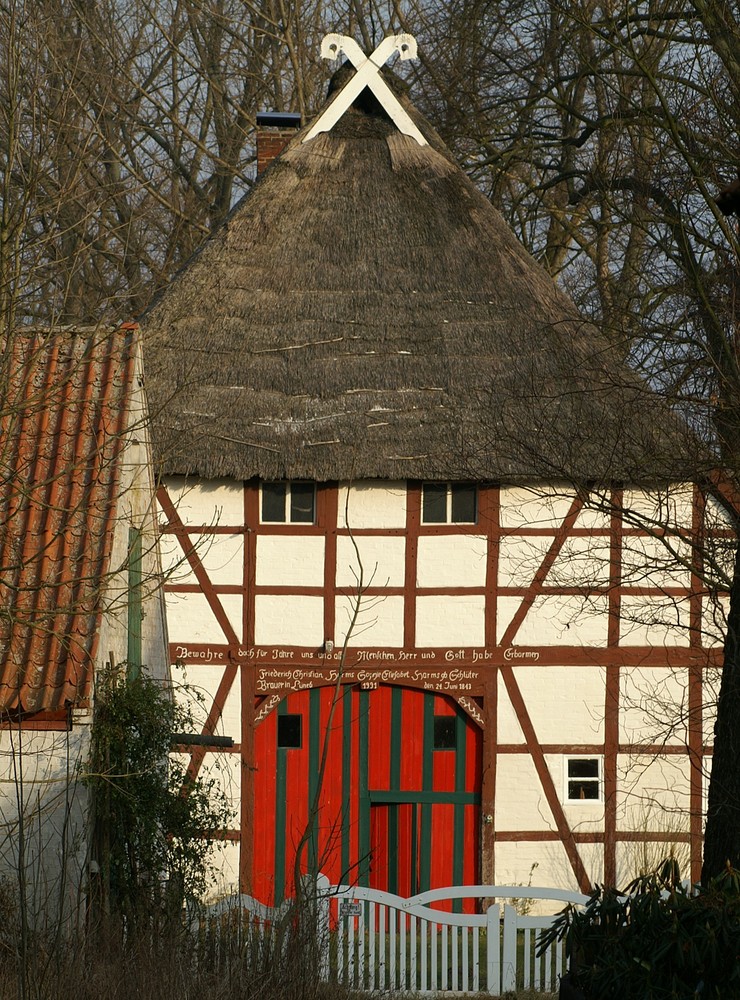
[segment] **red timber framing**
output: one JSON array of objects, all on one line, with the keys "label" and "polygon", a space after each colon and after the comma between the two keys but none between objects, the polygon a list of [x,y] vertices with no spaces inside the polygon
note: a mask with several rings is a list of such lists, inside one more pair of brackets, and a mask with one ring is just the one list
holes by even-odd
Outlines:
[{"label": "red timber framing", "polygon": [[[213,698],[203,732],[217,731],[228,696],[238,690],[241,704],[241,732],[231,732],[240,761],[239,825],[225,834],[240,845],[240,888],[269,900],[280,897],[292,885],[294,848],[309,821],[310,804],[315,797],[320,805],[305,863],[318,863],[329,875],[405,892],[457,881],[496,881],[497,845],[530,843],[536,861],[539,843],[560,842],[574,881],[584,892],[591,885],[596,845],[600,859],[595,876],[611,885],[618,877],[619,844],[690,842],[693,879],[700,871],[704,770],[711,751],[702,733],[704,671],[721,663],[721,647],[703,645],[702,610],[706,593],[696,556],[686,586],[655,587],[623,578],[623,547],[631,540],[651,533],[621,516],[622,492],[613,489],[601,523],[581,518],[586,498],[575,496],[560,523],[508,525],[501,515],[503,487],[479,486],[476,524],[422,524],[420,483],[407,483],[406,524],[395,528],[344,528],[338,484],[318,484],[315,525],[260,524],[258,481],[243,483],[243,524],[185,523],[163,486],[158,495],[166,532],[175,535],[194,582],[167,584],[172,595],[200,594],[211,610],[220,641],[191,643],[170,634],[171,661],[211,671]],[[363,587],[363,601],[393,597],[403,599],[403,647],[334,646],[336,598],[355,596],[352,589],[336,586],[338,540],[351,534],[405,539],[403,585],[384,585],[372,578]],[[603,678],[602,736],[590,742],[543,741],[535,719],[539,707],[524,695],[526,671],[578,667],[598,671]],[[631,755],[688,761],[689,827],[681,831],[648,831],[619,818],[620,765]],[[622,723],[622,689],[631,668],[652,668],[687,676],[685,741],[630,742]],[[606,641],[597,645],[579,644],[575,627],[573,644],[518,645],[517,638],[536,600],[553,594],[603,602],[607,615]],[[418,578],[419,539],[434,536],[486,536],[488,562],[479,587],[419,587]],[[417,644],[417,598],[475,596],[485,603],[485,646],[424,647]],[[323,644],[319,647],[256,644],[257,598],[288,593],[323,599]],[[322,583],[293,587],[258,584],[257,541],[268,534],[322,539],[324,559]],[[675,644],[637,645],[622,641],[623,600],[637,597],[670,597],[689,607],[689,637]],[[553,773],[552,756],[591,756],[602,760],[603,820],[581,827],[564,801],[563,781]],[[510,828],[496,812],[500,766],[523,756],[531,761],[547,823]],[[551,569],[568,543],[597,537],[609,563],[601,586],[559,586],[549,582]],[[199,539],[223,535],[241,537],[242,564],[229,583],[212,581],[201,557]],[[503,585],[499,562],[502,540],[539,539],[540,558],[526,585]],[[500,740],[499,708],[503,693],[515,715],[522,738]],[[280,717],[300,716],[300,739],[296,746],[277,746]],[[453,747],[434,749],[436,716],[454,720]],[[701,531],[704,499],[699,489],[694,490],[692,533]],[[197,773],[210,750],[191,749],[191,774]],[[241,598],[240,625],[224,609],[226,599]]]}]

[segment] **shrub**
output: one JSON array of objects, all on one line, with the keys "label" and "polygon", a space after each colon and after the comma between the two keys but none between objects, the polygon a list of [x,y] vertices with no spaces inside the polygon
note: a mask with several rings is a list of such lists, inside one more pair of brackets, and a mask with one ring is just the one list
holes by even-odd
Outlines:
[{"label": "shrub", "polygon": [[130,680],[114,672],[100,680],[92,733],[91,764],[88,783],[93,793],[95,816],[94,855],[100,870],[103,910],[123,918],[129,931],[141,921],[148,926],[157,913],[166,911],[178,918],[184,898],[198,898],[207,887],[210,871],[208,852],[228,823],[229,806],[211,780],[188,780],[183,764],[168,758],[174,733],[193,726],[167,688],[142,675]]},{"label": "shrub", "polygon": [[623,892],[598,886],[582,911],[568,905],[541,940],[540,949],[555,939],[565,938],[573,981],[589,1000],[694,1000],[713,1000],[740,995],[740,874],[731,868],[695,894],[681,883],[677,863],[669,859],[655,872],[633,880]]}]

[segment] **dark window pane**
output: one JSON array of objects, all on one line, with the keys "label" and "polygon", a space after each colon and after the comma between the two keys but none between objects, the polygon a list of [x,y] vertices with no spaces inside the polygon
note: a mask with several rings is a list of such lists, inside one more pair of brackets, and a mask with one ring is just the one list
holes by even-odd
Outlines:
[{"label": "dark window pane", "polygon": [[314,523],[314,501],[315,491],[313,483],[307,483],[293,482],[291,485],[291,514],[290,518],[291,522],[304,523]]},{"label": "dark window pane", "polygon": [[426,523],[445,523],[447,519],[447,512],[446,508],[447,498],[447,489],[446,484],[440,483],[428,483],[423,485],[423,501],[422,520]]},{"label": "dark window pane", "polygon": [[599,763],[598,759],[576,759],[568,759],[568,778],[589,778],[598,779],[599,775]]},{"label": "dark window pane", "polygon": [[569,780],[568,785],[568,798],[572,800],[598,800],[599,796],[599,786],[598,781],[577,781]]},{"label": "dark window pane", "polygon": [[452,750],[456,749],[456,718],[453,716],[434,716],[434,750]]},{"label": "dark window pane", "polygon": [[277,744],[278,748],[301,748],[301,728],[302,716],[295,714],[288,714],[286,715],[279,715],[277,721]]},{"label": "dark window pane", "polygon": [[469,484],[453,484],[451,488],[452,492],[452,522],[457,523],[475,523],[477,519],[476,504],[476,489],[475,485]]},{"label": "dark window pane", "polygon": [[285,522],[285,508],[286,486],[285,482],[275,482],[273,483],[263,483],[262,488],[262,522]]}]

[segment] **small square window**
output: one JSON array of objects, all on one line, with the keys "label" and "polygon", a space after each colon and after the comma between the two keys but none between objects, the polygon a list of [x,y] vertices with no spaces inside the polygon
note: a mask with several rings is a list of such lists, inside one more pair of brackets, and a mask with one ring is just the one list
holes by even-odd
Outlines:
[{"label": "small square window", "polygon": [[440,750],[456,750],[456,716],[434,715],[434,741],[433,748],[435,751]]},{"label": "small square window", "polygon": [[566,801],[573,802],[601,801],[602,795],[601,758],[572,757],[566,759]]},{"label": "small square window", "polygon": [[430,524],[439,523],[477,523],[477,486],[469,483],[435,483],[429,482],[422,485],[422,523]]},{"label": "small square window", "polygon": [[261,521],[265,523],[315,523],[315,485],[310,482],[281,482],[266,482],[262,484]]},{"label": "small square window", "polygon": [[295,714],[277,715],[277,747],[286,749],[301,748],[302,742],[302,719],[301,715]]}]

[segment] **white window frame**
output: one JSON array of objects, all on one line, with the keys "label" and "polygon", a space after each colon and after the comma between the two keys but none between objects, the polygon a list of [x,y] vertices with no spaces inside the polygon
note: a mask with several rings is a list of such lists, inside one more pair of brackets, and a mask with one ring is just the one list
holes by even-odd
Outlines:
[{"label": "white window frame", "polygon": [[[309,480],[268,480],[260,482],[260,499],[259,510],[260,524],[273,525],[287,525],[308,526],[316,524],[317,512],[317,504],[316,483]],[[263,515],[263,493],[264,485],[280,484],[285,486],[285,516],[283,520],[266,520]],[[313,491],[312,510],[312,520],[293,520],[291,516],[291,499],[293,482],[311,486]]]},{"label": "white window frame", "polygon": [[[604,762],[603,755],[593,754],[573,754],[563,756],[563,801],[569,805],[588,806],[603,804],[604,798]],[[586,778],[581,780],[592,782],[598,782],[598,794],[596,798],[571,798],[569,794],[569,781],[578,780],[569,776],[569,762],[580,760],[597,761],[598,773],[596,778]]]},{"label": "white window frame", "polygon": [[[456,481],[424,480],[421,486],[421,525],[457,524],[464,525],[474,525],[478,523],[479,512],[478,505],[478,485],[474,483]],[[444,521],[426,521],[424,517],[424,490],[426,486],[444,486],[446,490],[446,509]],[[459,486],[470,488],[474,491],[474,519],[470,521],[452,521],[452,507],[453,489]]]}]

